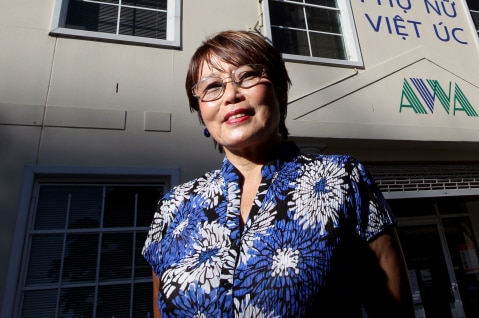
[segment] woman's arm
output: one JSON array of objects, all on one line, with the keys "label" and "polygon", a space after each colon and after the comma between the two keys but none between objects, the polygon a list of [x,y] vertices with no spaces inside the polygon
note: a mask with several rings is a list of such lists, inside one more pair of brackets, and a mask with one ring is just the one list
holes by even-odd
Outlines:
[{"label": "woman's arm", "polygon": [[153,314],[153,318],[161,318],[161,316],[158,305],[159,282],[159,279],[157,275],[152,271],[153,289]]},{"label": "woman's arm", "polygon": [[398,307],[394,309],[398,315],[398,317],[415,317],[411,289],[408,276],[406,264],[402,251],[395,227],[392,227],[369,243],[369,246],[376,256],[380,267],[384,273],[386,280],[387,288]]}]

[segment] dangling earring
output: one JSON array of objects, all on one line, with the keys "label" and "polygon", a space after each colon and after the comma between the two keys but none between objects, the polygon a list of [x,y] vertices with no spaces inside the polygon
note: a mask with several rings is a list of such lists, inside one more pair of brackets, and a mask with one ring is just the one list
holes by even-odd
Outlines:
[{"label": "dangling earring", "polygon": [[209,138],[211,136],[210,133],[207,128],[204,128],[203,135],[207,138]]}]

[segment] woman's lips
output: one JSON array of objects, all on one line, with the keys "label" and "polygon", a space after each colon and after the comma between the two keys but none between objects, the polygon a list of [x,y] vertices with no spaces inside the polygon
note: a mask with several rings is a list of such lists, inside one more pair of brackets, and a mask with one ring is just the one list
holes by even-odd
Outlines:
[{"label": "woman's lips", "polygon": [[235,110],[227,113],[225,117],[224,116],[224,121],[230,123],[235,123],[243,121],[247,119],[254,114],[254,112],[250,110],[244,109],[237,109]]}]

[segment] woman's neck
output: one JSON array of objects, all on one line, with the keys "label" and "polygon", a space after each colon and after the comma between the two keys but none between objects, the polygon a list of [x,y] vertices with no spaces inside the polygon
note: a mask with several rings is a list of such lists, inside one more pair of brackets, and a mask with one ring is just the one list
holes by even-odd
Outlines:
[{"label": "woman's neck", "polygon": [[252,149],[244,149],[238,150],[225,148],[224,150],[227,158],[239,171],[245,178],[255,172],[261,171],[261,167],[269,161],[277,157],[277,155],[281,146],[281,141],[277,140],[279,141],[274,141],[261,147],[256,147]]}]

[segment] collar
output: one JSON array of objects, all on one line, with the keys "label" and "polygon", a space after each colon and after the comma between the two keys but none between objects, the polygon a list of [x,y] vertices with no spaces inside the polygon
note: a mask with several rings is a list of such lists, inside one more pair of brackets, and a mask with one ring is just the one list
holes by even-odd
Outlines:
[{"label": "collar", "polygon": [[[283,165],[287,162],[289,162],[299,155],[300,151],[296,144],[292,141],[287,141],[282,144],[279,150],[275,156],[262,167],[262,178],[265,180],[270,180],[274,175],[278,171],[282,169]],[[237,181],[240,177],[240,173],[228,159],[224,156],[221,172],[226,182]]]}]

